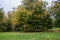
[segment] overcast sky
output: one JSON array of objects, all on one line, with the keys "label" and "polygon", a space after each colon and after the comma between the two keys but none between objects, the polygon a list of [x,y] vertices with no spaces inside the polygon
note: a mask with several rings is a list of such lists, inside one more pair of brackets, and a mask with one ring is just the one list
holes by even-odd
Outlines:
[{"label": "overcast sky", "polygon": [[[3,8],[5,12],[12,11],[12,9],[13,7],[18,8],[16,7],[20,5],[22,0],[0,0],[0,7],[4,7]],[[49,6],[51,2],[55,0],[45,0],[49,2]]]},{"label": "overcast sky", "polygon": [[15,7],[15,8],[21,4],[21,0],[0,0],[0,7],[4,7],[3,8],[5,12],[12,11],[13,9],[11,8]]}]

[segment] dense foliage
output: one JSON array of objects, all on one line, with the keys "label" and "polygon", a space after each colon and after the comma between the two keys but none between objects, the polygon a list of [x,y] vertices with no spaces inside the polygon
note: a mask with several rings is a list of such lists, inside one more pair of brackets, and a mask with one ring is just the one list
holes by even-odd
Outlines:
[{"label": "dense foliage", "polygon": [[[49,11],[46,10],[47,3],[40,0],[22,0],[22,4],[21,5],[17,7],[17,9],[11,12],[8,12],[8,16],[6,17],[4,13],[3,9],[0,9],[0,31],[19,31],[30,32],[34,32],[37,31],[35,32],[40,31],[45,31],[49,29],[52,29],[53,28],[52,24],[53,26],[53,22],[50,14]],[[52,13],[56,16],[54,16],[56,20],[55,19],[56,23],[56,26],[58,23],[58,27],[60,25],[59,20],[60,22],[60,20],[57,19],[60,19],[59,16],[60,18],[59,14],[60,16],[59,12],[60,8],[60,3],[55,3],[55,5],[53,6],[51,6],[51,12],[52,10],[51,14]],[[58,2],[58,1],[57,0],[57,2]],[[57,9],[57,10],[56,11],[56,9]],[[59,9],[59,10],[58,11],[58,9]],[[57,21],[58,21],[58,22],[57,22]]]},{"label": "dense foliage", "polygon": [[46,10],[45,5],[42,1],[36,0],[23,0],[22,5],[18,7],[16,11],[13,12],[12,19],[12,27],[13,31],[42,31],[52,28],[52,19],[51,19],[49,14]]}]

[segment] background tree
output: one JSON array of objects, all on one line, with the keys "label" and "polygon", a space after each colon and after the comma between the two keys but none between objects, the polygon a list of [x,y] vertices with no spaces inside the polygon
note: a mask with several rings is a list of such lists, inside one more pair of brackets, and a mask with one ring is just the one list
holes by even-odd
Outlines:
[{"label": "background tree", "polygon": [[6,22],[5,17],[6,19],[3,8],[0,8],[0,31],[5,31],[6,29],[5,24],[6,24],[5,20]]},{"label": "background tree", "polygon": [[12,29],[11,25],[12,27],[11,17],[11,12],[9,11],[7,15],[7,19],[6,24],[7,28],[6,31],[11,31]]},{"label": "background tree", "polygon": [[54,15],[54,19],[55,19],[54,23],[56,27],[60,27],[60,0],[58,0],[53,3],[55,3],[51,8],[51,10]]}]

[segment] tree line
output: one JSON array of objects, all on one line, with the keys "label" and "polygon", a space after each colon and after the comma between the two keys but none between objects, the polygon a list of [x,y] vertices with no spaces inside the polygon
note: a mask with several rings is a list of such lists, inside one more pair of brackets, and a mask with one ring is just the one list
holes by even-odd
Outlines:
[{"label": "tree line", "polygon": [[[58,0],[55,2],[53,3],[55,4],[48,8],[45,7],[49,4],[46,2],[41,1],[43,0],[22,0],[22,4],[21,5],[17,7],[18,8],[12,11],[13,12],[8,12],[8,16],[6,16],[4,11],[1,7],[0,10],[0,32],[14,31],[28,32],[34,32],[45,31],[49,29],[52,29],[54,27],[60,27],[60,1]],[[48,9],[48,10],[47,11],[47,9]],[[52,17],[53,17],[53,18],[52,19]]]}]

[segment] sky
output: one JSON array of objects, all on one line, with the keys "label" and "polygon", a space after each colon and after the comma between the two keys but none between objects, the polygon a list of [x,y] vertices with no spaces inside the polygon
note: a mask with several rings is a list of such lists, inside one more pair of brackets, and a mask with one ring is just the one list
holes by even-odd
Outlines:
[{"label": "sky", "polygon": [[[2,7],[4,10],[6,14],[8,11],[12,11],[13,9],[12,8],[14,7],[14,8],[17,8],[17,6],[21,5],[21,2],[22,0],[0,0],[0,9]],[[55,1],[55,0],[46,0],[47,1],[49,2],[49,6],[50,6],[52,1]],[[45,1],[45,0],[44,0]]]},{"label": "sky", "polygon": [[13,9],[12,10],[13,6],[15,8],[18,8],[16,7],[20,5],[22,0],[0,0],[0,9],[2,7],[7,14],[8,11],[12,11]]}]

